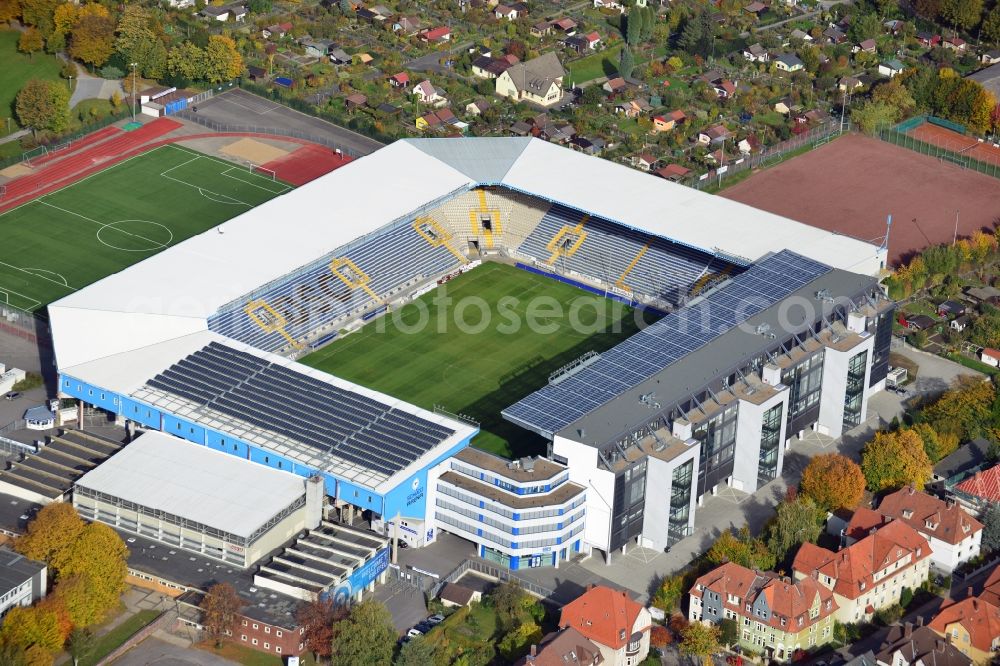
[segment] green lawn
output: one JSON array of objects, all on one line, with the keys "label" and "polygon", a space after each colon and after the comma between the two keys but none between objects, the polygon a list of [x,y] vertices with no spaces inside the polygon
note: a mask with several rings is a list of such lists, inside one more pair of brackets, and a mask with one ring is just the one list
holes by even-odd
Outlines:
[{"label": "green lawn", "polygon": [[118,164],[67,187],[0,215],[0,300],[27,310],[40,310],[49,303],[244,212],[289,189],[288,185],[248,172],[246,168],[170,144]]},{"label": "green lawn", "polygon": [[132,636],[159,616],[161,612],[154,610],[141,610],[98,639],[92,653],[87,657],[79,660],[79,666],[92,666],[100,661]]},{"label": "green lawn", "polygon": [[[439,404],[450,412],[468,414],[482,423],[482,433],[473,441],[476,446],[505,456],[540,452],[543,440],[501,419],[501,410],[547,383],[548,374],[590,350],[603,351],[636,331],[638,327],[631,308],[562,283],[507,265],[488,263],[457,278],[399,310],[300,360],[306,364],[429,409]],[[483,318],[480,306],[488,308],[489,320]],[[437,299],[451,298],[451,307]],[[467,322],[463,331],[455,321]],[[423,319],[428,323],[422,329],[417,325]],[[528,326],[529,318],[541,325]]]},{"label": "green lawn", "polygon": [[[570,79],[574,85],[605,76],[616,76],[622,44],[569,63],[567,67],[569,71]],[[636,60],[638,65],[639,58],[637,56]]]},{"label": "green lawn", "polygon": [[494,635],[497,631],[497,614],[491,606],[477,602],[466,608],[461,608],[427,634],[425,640],[453,658],[472,651],[492,641]]},{"label": "green lawn", "polygon": [[[281,666],[285,663],[285,659],[279,655],[265,653],[233,642],[225,641],[221,648],[215,648],[214,645],[203,643],[196,644],[195,647],[227,660],[246,666]],[[300,666],[316,666],[311,654],[307,651],[300,656]]]},{"label": "green lawn", "polygon": [[6,134],[7,118],[13,116],[13,104],[17,93],[29,79],[36,78],[40,79],[59,80],[60,63],[55,56],[43,52],[37,53],[30,57],[17,51],[17,44],[20,32],[3,29],[0,33],[0,63],[4,63],[0,70],[0,123],[3,127],[2,134]]}]

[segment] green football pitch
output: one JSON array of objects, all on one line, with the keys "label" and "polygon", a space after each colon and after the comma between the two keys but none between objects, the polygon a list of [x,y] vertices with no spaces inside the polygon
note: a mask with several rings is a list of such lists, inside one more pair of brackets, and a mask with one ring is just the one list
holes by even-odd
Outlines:
[{"label": "green football pitch", "polygon": [[507,265],[487,263],[453,280],[399,310],[366,325],[360,330],[300,360],[305,364],[431,410],[436,404],[451,412],[471,416],[482,424],[475,446],[507,457],[543,453],[543,439],[501,419],[501,410],[547,383],[549,374],[589,351],[603,351],[636,332],[641,324],[632,308],[578,288]]},{"label": "green football pitch", "polygon": [[291,189],[286,184],[244,167],[174,145],[166,145],[120,163],[0,215],[0,301],[28,311],[42,311],[45,305],[138,262],[170,246],[221,223]]}]

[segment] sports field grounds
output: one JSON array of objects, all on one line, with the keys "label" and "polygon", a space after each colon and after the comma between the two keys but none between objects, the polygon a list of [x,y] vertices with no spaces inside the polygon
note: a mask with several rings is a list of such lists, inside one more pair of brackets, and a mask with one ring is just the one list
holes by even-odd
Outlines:
[{"label": "sports field grounds", "polygon": [[465,414],[480,421],[482,432],[473,443],[480,448],[511,457],[544,452],[542,439],[501,419],[500,411],[546,383],[550,373],[591,350],[601,352],[639,330],[635,312],[627,306],[557,281],[506,265],[489,262],[449,282],[398,311],[366,325],[363,329],[303,358],[300,362],[429,409],[438,404],[450,412]]},{"label": "sports field grounds", "polygon": [[0,215],[0,300],[25,310],[40,311],[49,303],[244,212],[290,189],[286,184],[236,165],[175,145],[166,145],[120,163]]}]

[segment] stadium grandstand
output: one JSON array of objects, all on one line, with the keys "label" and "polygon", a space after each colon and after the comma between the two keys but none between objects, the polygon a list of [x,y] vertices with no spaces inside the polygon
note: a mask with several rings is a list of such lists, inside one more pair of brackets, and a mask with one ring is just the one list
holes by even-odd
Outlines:
[{"label": "stadium grandstand", "polygon": [[[865,340],[865,401],[885,355],[871,343],[882,334],[885,308],[873,286],[886,261],[886,249],[729,201],[533,138],[404,139],[72,294],[48,306],[62,394],[113,413],[136,428],[157,430],[299,476],[320,475],[335,506],[366,511],[383,529],[403,518],[417,547],[433,541],[438,524],[432,509],[437,477],[478,432],[477,424],[450,415],[429,411],[295,362],[301,355],[426,292],[446,276],[495,257],[609,297],[670,313],[661,323],[574,370],[506,412],[511,421],[557,440],[588,415],[648,382],[660,383],[682,359],[730,339],[751,319],[771,313],[789,296],[798,295],[816,304],[839,303],[795,335],[799,348],[834,331],[836,349]],[[622,417],[636,442],[709,403],[692,378],[687,386],[702,398],[678,408],[645,389],[638,415],[629,396]],[[719,311],[713,335],[674,338],[678,323],[706,301]],[[614,483],[623,483],[622,459],[640,464],[632,454],[609,460],[606,447],[620,449],[622,437],[601,434],[602,442],[578,433],[576,442],[602,452]],[[654,450],[674,452],[669,474],[700,458],[683,437],[682,444]],[[763,364],[732,369],[748,385],[760,380]],[[599,536],[573,549],[616,549],[619,543]],[[860,370],[851,364],[829,384],[838,392]],[[763,395],[780,394],[778,404],[787,405],[789,390],[773,387],[747,402],[757,408]],[[756,335],[797,354],[785,336]],[[548,409],[565,400],[576,400],[580,413]],[[715,377],[725,369],[710,361],[703,370]],[[781,417],[781,443],[794,432]],[[757,487],[757,459],[752,481],[741,484],[750,491]],[[772,474],[780,473],[780,463],[766,462]],[[712,476],[731,483],[733,473]],[[570,480],[581,482],[570,462]],[[715,486],[702,483],[697,497]],[[857,309],[868,308],[859,325]]]}]

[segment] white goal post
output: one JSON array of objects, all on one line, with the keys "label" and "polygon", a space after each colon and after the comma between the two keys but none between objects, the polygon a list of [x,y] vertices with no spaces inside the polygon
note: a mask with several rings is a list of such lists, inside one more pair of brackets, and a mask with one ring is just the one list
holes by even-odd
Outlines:
[{"label": "white goal post", "polygon": [[253,163],[248,161],[247,163],[250,173],[262,176],[275,181],[277,180],[275,171]]}]

